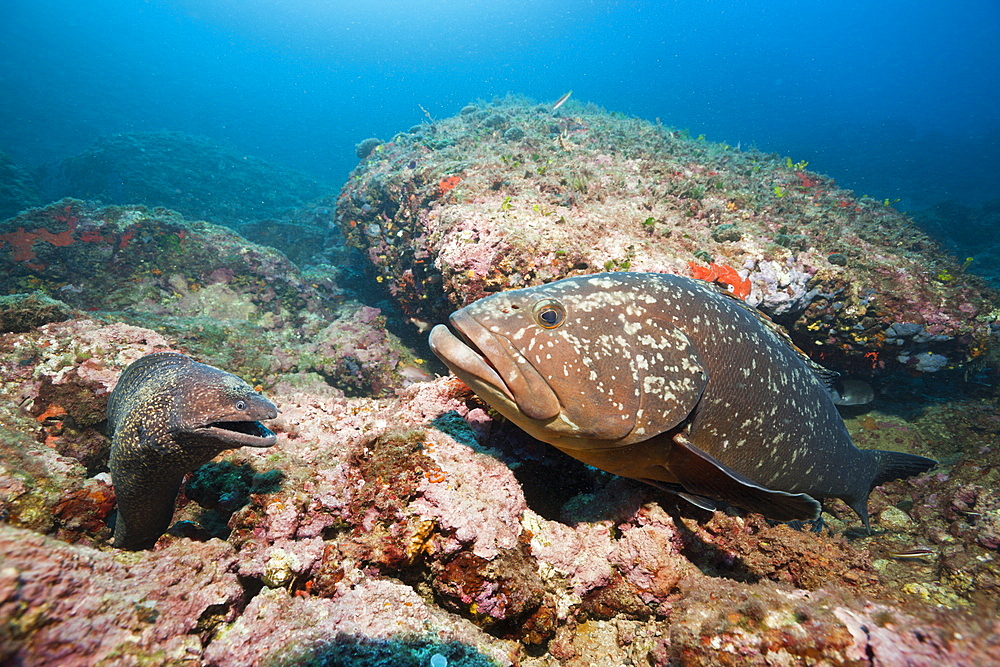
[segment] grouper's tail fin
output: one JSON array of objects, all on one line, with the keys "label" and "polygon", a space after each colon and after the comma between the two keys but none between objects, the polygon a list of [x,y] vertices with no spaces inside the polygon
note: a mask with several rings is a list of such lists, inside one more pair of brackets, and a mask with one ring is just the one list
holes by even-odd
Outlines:
[{"label": "grouper's tail fin", "polygon": [[886,450],[863,450],[874,457],[875,473],[869,488],[867,492],[857,497],[841,497],[845,502],[855,511],[862,520],[866,529],[870,532],[869,516],[867,507],[869,494],[871,490],[880,485],[893,480],[907,478],[926,471],[937,465],[937,461],[933,459],[916,455]]},{"label": "grouper's tail fin", "polygon": [[933,459],[916,455],[886,450],[869,450],[875,455],[877,465],[876,472],[871,485],[872,489],[880,485],[893,480],[907,478],[926,471],[937,465],[937,461]]}]

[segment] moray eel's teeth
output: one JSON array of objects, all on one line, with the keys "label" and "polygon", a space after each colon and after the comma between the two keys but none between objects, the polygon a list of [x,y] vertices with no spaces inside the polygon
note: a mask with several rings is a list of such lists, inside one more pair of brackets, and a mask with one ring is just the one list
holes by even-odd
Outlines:
[{"label": "moray eel's teeth", "polygon": [[195,433],[199,433],[220,443],[229,442],[233,448],[244,446],[263,448],[272,447],[278,439],[275,434],[258,422],[238,421],[240,422],[215,422],[195,430]]},{"label": "moray eel's teeth", "polygon": [[260,422],[278,416],[276,407],[241,379],[220,369],[198,363],[183,355],[175,353],[157,353],[140,358],[124,370],[108,401],[108,424],[112,442],[109,464],[118,504],[113,543],[115,547],[126,549],[149,549],[170,525],[176,498],[183,477],[225,450],[245,446],[265,448],[276,444],[277,436]]}]

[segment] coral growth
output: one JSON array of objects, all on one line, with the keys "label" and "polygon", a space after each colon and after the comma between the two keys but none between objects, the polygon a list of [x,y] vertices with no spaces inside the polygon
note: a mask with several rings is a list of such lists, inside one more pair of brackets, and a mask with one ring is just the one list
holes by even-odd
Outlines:
[{"label": "coral growth", "polygon": [[688,262],[691,277],[712,282],[719,283],[728,287],[733,295],[741,299],[745,299],[751,294],[751,284],[749,279],[742,276],[732,267],[711,263],[707,267],[702,267],[692,262]]}]

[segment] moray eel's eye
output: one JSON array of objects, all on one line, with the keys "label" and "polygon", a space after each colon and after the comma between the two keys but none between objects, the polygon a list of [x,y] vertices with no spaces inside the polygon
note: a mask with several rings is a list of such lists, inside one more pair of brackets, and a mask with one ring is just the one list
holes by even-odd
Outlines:
[{"label": "moray eel's eye", "polygon": [[536,304],[534,310],[534,317],[537,324],[542,327],[548,329],[553,329],[558,327],[565,321],[565,311],[563,306],[558,300],[552,299],[543,299]]},{"label": "moray eel's eye", "polygon": [[235,407],[237,411],[242,411],[246,410],[247,406],[246,402],[242,400],[240,400],[235,403]]}]

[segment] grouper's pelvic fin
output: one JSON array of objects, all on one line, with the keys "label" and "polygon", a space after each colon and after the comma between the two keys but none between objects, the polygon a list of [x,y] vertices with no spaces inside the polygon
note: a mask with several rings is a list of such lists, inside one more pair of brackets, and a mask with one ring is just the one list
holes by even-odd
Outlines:
[{"label": "grouper's pelvic fin", "polygon": [[669,467],[679,479],[681,484],[689,494],[719,499],[747,510],[760,513],[766,517],[777,521],[814,520],[819,517],[821,509],[820,503],[809,495],[801,493],[791,493],[767,488],[754,482],[695,446],[679,433],[673,436],[674,446],[670,448]]},{"label": "grouper's pelvic fin", "polygon": [[709,498],[688,493],[684,489],[684,487],[679,484],[664,482],[657,480],[640,478],[639,480],[651,485],[680,498],[692,505],[708,512],[713,512],[721,509],[720,504]]}]

